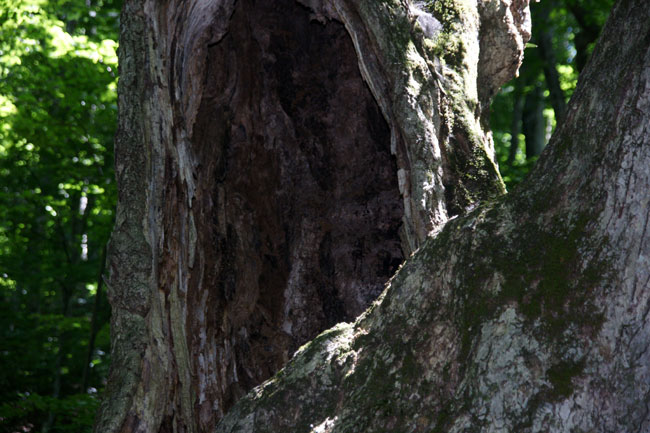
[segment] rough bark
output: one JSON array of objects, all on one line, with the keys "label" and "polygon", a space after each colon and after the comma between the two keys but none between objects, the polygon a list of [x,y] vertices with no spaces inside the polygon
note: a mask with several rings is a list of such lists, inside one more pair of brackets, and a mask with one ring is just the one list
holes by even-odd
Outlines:
[{"label": "rough bark", "polygon": [[[527,38],[527,1],[445,0],[431,5],[394,0],[273,1],[235,0],[127,0],[124,4],[120,42],[119,125],[116,140],[116,167],[119,189],[116,224],[109,248],[109,297],[112,307],[112,367],[106,392],[95,426],[95,432],[208,432],[238,398],[281,368],[296,348],[337,322],[352,320],[375,300],[398,265],[451,218],[504,191],[494,162],[491,137],[482,127],[491,94],[517,70]],[[478,47],[490,39],[490,62]],[[481,71],[481,62],[497,72]]]},{"label": "rough bark", "polygon": [[486,203],[471,213],[452,220],[405,262],[378,301],[354,323],[339,324],[303,347],[282,371],[239,401],[219,424],[217,432],[313,431],[318,432],[441,431],[448,432],[650,432],[650,231],[650,10],[644,0],[621,0],[615,7],[572,99],[564,123],[557,131],[528,180],[512,194]]}]

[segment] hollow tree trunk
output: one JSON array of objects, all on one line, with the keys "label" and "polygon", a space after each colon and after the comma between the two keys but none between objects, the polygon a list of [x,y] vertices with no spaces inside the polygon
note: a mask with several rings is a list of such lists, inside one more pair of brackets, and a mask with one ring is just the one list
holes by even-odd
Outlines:
[{"label": "hollow tree trunk", "polygon": [[449,221],[437,235],[430,237],[400,269],[378,301],[354,323],[337,325],[301,349],[280,373],[238,402],[218,425],[217,432],[267,432],[290,431],[345,432],[650,432],[650,230],[650,11],[645,0],[622,0],[616,5],[568,107],[567,116],[527,180],[511,194],[486,203],[468,215]]},{"label": "hollow tree trunk", "polygon": [[427,5],[398,0],[273,0],[200,0],[188,1],[126,0],[123,11],[120,45],[119,126],[116,141],[116,170],[120,189],[116,223],[109,250],[109,298],[113,308],[111,375],[95,427],[95,432],[209,432],[237,399],[279,370],[299,347],[333,324],[354,319],[372,303],[401,262],[450,219],[505,191],[494,162],[492,139],[482,123],[491,97],[517,71],[528,35],[527,0],[445,1]]}]

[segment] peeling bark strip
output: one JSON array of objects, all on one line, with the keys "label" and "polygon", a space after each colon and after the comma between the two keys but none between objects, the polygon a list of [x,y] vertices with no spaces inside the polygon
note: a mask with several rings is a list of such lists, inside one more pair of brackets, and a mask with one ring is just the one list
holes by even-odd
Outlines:
[{"label": "peeling bark strip", "polygon": [[[481,125],[492,90],[483,96],[476,83],[494,90],[518,69],[527,34],[527,2],[450,0],[412,3],[399,0],[208,0],[126,0],[123,11],[120,45],[119,128],[116,138],[116,162],[119,191],[117,220],[110,247],[110,302],[113,307],[111,376],[95,427],[95,432],[209,432],[237,399],[279,370],[298,347],[336,323],[353,320],[377,297],[399,264],[450,218],[504,191],[494,163],[491,136]],[[482,40],[498,41],[493,60],[500,73],[491,78],[479,72],[479,46]]]},{"label": "peeling bark strip", "polygon": [[353,324],[339,324],[303,347],[281,372],[240,400],[217,426],[217,433],[295,431],[332,432],[649,432],[650,424],[650,196],[650,11],[645,0],[622,0],[615,7],[570,104],[564,125],[558,130],[526,184],[512,194],[485,204],[466,216],[452,220],[405,262],[378,301]]}]

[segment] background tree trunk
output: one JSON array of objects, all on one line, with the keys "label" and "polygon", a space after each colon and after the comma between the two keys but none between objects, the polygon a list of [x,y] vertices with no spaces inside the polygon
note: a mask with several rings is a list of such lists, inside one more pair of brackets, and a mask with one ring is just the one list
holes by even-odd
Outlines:
[{"label": "background tree trunk", "polygon": [[212,432],[219,418],[246,392],[279,370],[297,348],[334,323],[352,320],[372,303],[398,265],[450,219],[505,191],[494,162],[492,139],[483,124],[491,96],[517,70],[528,37],[527,1],[451,1],[429,4],[398,1],[303,1],[205,0],[183,1],[126,0],[123,11],[120,44],[119,127],[115,145],[119,196],[116,223],[110,246],[108,297],[113,308],[111,373],[95,432]]},{"label": "background tree trunk", "polygon": [[514,86],[514,101],[510,126],[510,132],[511,136],[508,154],[507,165],[511,166],[515,163],[518,151],[520,146],[519,135],[521,133],[522,129],[523,114],[525,101],[525,96],[523,92],[524,86],[523,80],[516,80]]},{"label": "background tree trunk", "polygon": [[526,95],[522,115],[522,131],[525,137],[526,158],[529,159],[535,156],[539,156],[545,147],[546,141],[546,121],[543,111],[545,106],[543,90],[539,83]]},{"label": "background tree trunk", "polygon": [[550,13],[553,7],[558,7],[547,0],[546,2],[535,5],[532,12],[535,24],[533,27],[533,40],[538,46],[540,57],[542,60],[542,66],[547,87],[549,91],[549,99],[554,112],[557,124],[560,125],[565,117],[566,109],[566,97],[560,85],[560,79],[557,67],[557,62],[555,54],[553,50],[552,35],[553,26],[551,22]]}]

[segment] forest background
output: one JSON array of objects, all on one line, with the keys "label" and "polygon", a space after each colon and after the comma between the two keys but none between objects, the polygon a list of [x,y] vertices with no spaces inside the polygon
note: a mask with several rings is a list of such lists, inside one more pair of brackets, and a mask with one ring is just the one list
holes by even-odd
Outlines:
[{"label": "forest background", "polygon": [[[0,0],[0,432],[89,432],[107,375],[110,358],[110,311],[103,279],[106,243],[112,228],[116,194],[113,165],[113,142],[117,113],[116,85],[118,77],[117,58],[120,0]],[[518,77],[504,86],[492,104],[491,125],[501,173],[509,190],[516,188],[542,151],[554,128],[562,121],[566,106],[614,0],[544,0],[531,4],[533,36]]]}]

